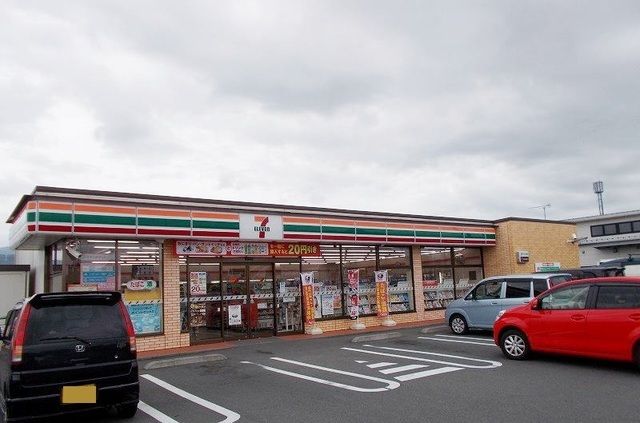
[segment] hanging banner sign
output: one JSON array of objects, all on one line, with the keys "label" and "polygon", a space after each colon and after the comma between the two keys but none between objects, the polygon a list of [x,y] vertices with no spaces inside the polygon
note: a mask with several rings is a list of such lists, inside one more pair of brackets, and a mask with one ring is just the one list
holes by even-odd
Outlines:
[{"label": "hanging banner sign", "polygon": [[191,295],[203,295],[207,293],[207,272],[190,272],[190,291]]},{"label": "hanging banner sign", "polygon": [[176,253],[179,255],[202,256],[264,256],[287,257],[308,256],[321,257],[320,245],[310,243],[254,242],[232,242],[198,241],[176,241]]},{"label": "hanging banner sign", "polygon": [[304,305],[305,325],[313,325],[315,322],[315,312],[314,281],[313,272],[306,272],[301,274],[302,288],[302,293]]},{"label": "hanging banner sign", "polygon": [[143,291],[156,289],[158,285],[155,280],[145,280],[136,279],[128,281],[125,285],[127,289],[134,291]]},{"label": "hanging banner sign", "polygon": [[377,315],[380,317],[385,317],[389,315],[389,299],[388,270],[383,270],[381,271],[375,271],[376,292],[377,310]]},{"label": "hanging banner sign", "polygon": [[348,281],[349,285],[348,289],[349,307],[349,312],[350,318],[356,320],[359,316],[359,269],[348,270]]}]

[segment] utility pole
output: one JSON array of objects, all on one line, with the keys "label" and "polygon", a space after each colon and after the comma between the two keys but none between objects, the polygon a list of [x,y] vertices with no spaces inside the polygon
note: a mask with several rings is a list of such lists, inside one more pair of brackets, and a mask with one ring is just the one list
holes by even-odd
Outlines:
[{"label": "utility pole", "polygon": [[535,206],[530,208],[541,208],[543,210],[544,220],[548,219],[547,218],[546,213],[546,208],[551,207],[551,204],[543,204],[545,205]]},{"label": "utility pole", "polygon": [[597,197],[598,206],[599,210],[599,215],[604,215],[603,197],[602,196],[604,190],[602,181],[597,181],[593,183],[593,190]]}]

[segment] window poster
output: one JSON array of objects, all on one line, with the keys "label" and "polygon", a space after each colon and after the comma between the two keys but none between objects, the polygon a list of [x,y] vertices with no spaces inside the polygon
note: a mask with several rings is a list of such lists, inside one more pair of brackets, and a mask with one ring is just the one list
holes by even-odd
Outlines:
[{"label": "window poster", "polygon": [[234,326],[241,325],[242,323],[242,319],[241,306],[242,305],[239,304],[235,305],[229,305],[228,308],[228,314],[229,326]]},{"label": "window poster", "polygon": [[152,303],[148,304],[142,303],[134,303],[126,305],[136,334],[140,334],[160,332],[161,330],[161,315],[162,303]]}]

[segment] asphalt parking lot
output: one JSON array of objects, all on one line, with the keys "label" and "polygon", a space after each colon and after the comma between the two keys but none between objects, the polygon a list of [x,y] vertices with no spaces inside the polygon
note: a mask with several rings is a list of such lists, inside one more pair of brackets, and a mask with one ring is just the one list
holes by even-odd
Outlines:
[{"label": "asphalt parking lot", "polygon": [[[141,371],[141,405],[133,422],[264,422],[293,421],[316,422],[337,421],[414,422],[418,421],[481,422],[597,421],[638,422],[638,393],[640,389],[640,372],[633,365],[540,355],[526,362],[507,361],[491,340],[491,333],[474,333],[460,337],[451,335],[447,328],[432,328],[426,333],[419,329],[394,330],[390,339],[369,340],[367,335],[353,343],[355,335],[301,340],[274,338],[244,341],[234,348],[218,351],[225,356],[223,360]],[[92,416],[97,421],[111,421],[108,416]],[[142,368],[150,361],[141,361]]]}]

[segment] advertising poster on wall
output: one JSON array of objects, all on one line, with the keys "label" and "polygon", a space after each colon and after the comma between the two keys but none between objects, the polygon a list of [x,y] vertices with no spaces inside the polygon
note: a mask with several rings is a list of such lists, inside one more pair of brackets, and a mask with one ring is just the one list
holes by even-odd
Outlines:
[{"label": "advertising poster on wall", "polygon": [[330,316],[334,314],[334,295],[332,294],[323,294],[322,297],[322,315],[326,316]]},{"label": "advertising poster on wall", "polygon": [[134,303],[127,305],[131,320],[136,334],[152,333],[161,331],[161,312],[162,304],[160,303],[138,304]]},{"label": "advertising poster on wall", "polygon": [[228,308],[228,322],[229,326],[237,326],[242,324],[241,304],[236,304],[238,305],[229,305]]},{"label": "advertising poster on wall", "polygon": [[190,303],[190,313],[189,315],[190,319],[190,327],[201,327],[206,326],[206,303],[201,303]]},{"label": "advertising poster on wall", "polygon": [[313,273],[311,272],[307,272],[305,273],[301,273],[302,289],[303,289],[302,293],[304,306],[305,324],[307,325],[311,325],[315,323],[315,305],[314,288],[313,284],[314,280]]},{"label": "advertising poster on wall", "polygon": [[352,269],[348,271],[348,287],[349,309],[349,315],[351,319],[357,319],[359,316],[359,275],[359,269]]},{"label": "advertising poster on wall", "polygon": [[115,284],[115,269],[113,265],[107,264],[81,263],[81,284],[86,286],[89,285],[95,285],[99,291],[112,291],[116,289]]},{"label": "advertising poster on wall", "polygon": [[389,315],[388,275],[388,270],[383,270],[381,271],[375,271],[376,292],[377,310],[377,315],[380,317],[385,317]]},{"label": "advertising poster on wall", "polygon": [[205,295],[207,292],[207,272],[190,272],[190,291],[191,295]]}]

